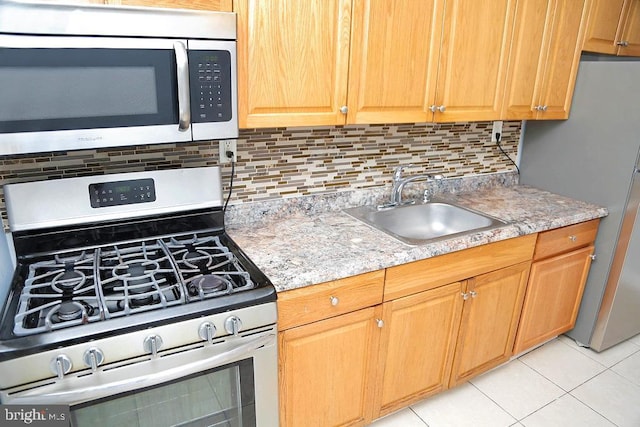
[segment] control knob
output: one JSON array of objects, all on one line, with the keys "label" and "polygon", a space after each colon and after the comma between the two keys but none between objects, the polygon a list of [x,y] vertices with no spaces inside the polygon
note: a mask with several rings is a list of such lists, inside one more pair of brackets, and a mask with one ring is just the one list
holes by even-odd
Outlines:
[{"label": "control knob", "polygon": [[235,316],[231,316],[226,319],[224,324],[225,328],[226,331],[230,334],[234,335],[238,335],[238,334],[242,327],[242,323],[239,317]]},{"label": "control knob", "polygon": [[63,379],[64,375],[71,371],[72,367],[72,361],[68,356],[64,354],[60,354],[51,360],[50,364],[50,368],[53,373],[56,374],[59,379]]}]

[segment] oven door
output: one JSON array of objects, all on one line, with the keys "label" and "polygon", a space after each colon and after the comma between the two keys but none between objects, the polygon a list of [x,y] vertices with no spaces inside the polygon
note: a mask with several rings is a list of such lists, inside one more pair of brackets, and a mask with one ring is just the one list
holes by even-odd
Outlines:
[{"label": "oven door", "polygon": [[71,37],[0,35],[0,155],[158,143],[190,141],[194,139],[192,122],[198,122],[196,139],[216,139],[237,137],[237,119],[234,108],[235,42],[221,41],[194,41],[194,51],[189,51],[189,40],[97,37]]},{"label": "oven door", "polygon": [[275,327],[250,335],[230,338],[220,343],[207,344],[196,348],[171,352],[155,358],[102,367],[95,373],[67,376],[53,383],[21,391],[1,393],[4,404],[63,404],[70,405],[72,426],[185,426],[264,427],[278,425],[277,335]]}]

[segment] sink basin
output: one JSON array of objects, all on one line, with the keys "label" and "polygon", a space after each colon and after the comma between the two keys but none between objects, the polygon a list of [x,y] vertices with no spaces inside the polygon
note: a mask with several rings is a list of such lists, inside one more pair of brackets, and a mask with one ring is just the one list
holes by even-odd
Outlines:
[{"label": "sink basin", "polygon": [[408,205],[384,209],[368,206],[346,209],[345,212],[377,229],[386,233],[410,245],[418,245],[428,243],[432,241],[469,233],[504,226],[506,222],[472,210],[444,202],[427,202],[429,203]]}]

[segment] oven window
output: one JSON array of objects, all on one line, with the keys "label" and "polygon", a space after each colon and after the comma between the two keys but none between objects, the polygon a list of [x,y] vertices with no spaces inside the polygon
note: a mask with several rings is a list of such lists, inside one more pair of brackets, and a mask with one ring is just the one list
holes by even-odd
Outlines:
[{"label": "oven window", "polygon": [[73,407],[71,409],[72,426],[131,427],[188,426],[243,427],[256,426],[254,381],[253,370],[253,359],[248,359],[227,365],[173,382],[155,387]]}]

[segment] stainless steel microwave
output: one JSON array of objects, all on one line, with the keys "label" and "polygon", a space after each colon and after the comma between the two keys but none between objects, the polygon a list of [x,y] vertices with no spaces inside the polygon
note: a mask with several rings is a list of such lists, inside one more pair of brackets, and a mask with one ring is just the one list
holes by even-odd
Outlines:
[{"label": "stainless steel microwave", "polygon": [[92,5],[66,5],[54,3],[35,3],[16,0],[0,0],[0,155],[8,155],[54,151],[234,138],[238,137],[236,49],[236,19],[233,13]]}]

